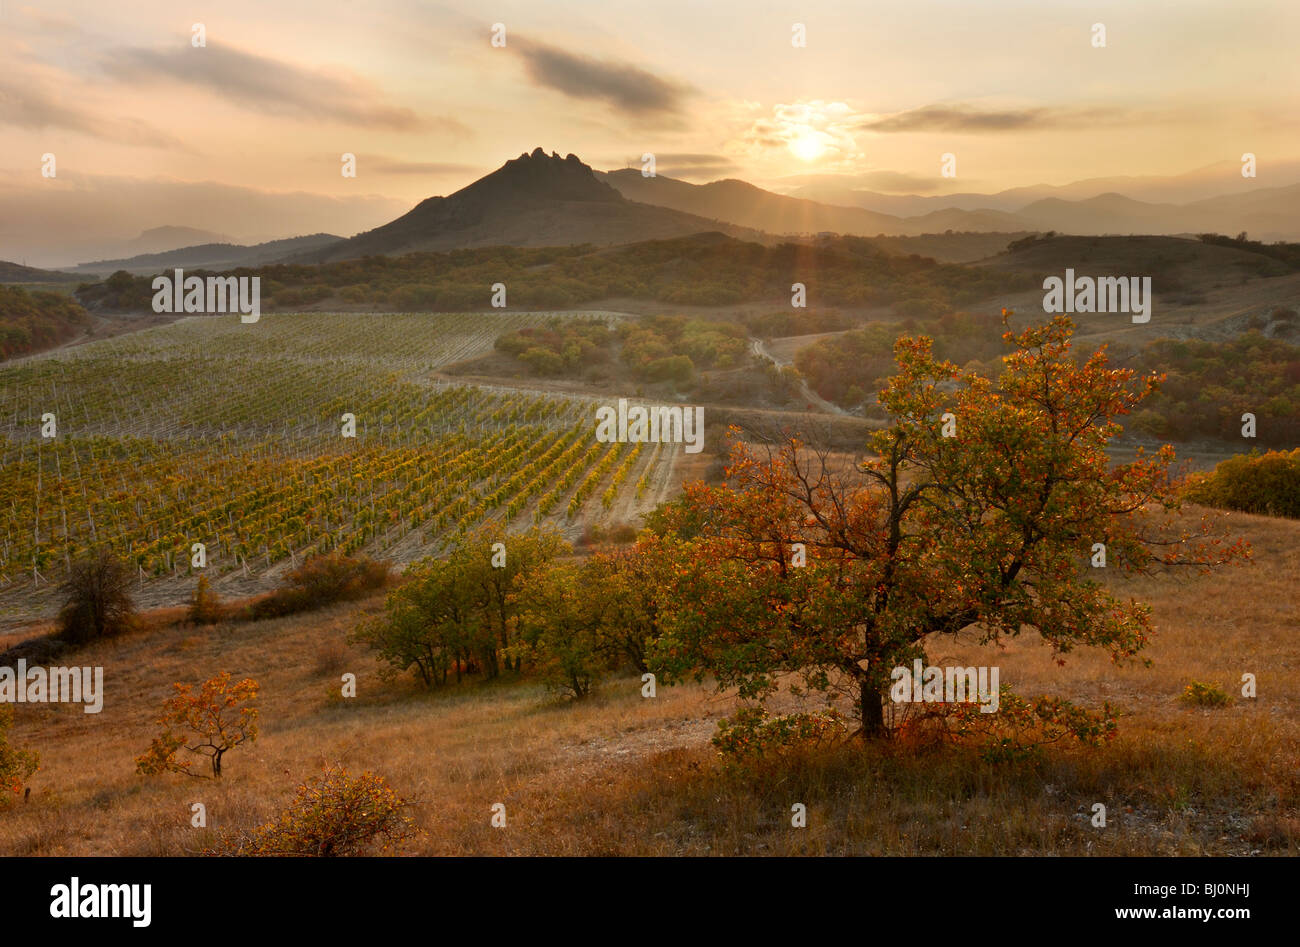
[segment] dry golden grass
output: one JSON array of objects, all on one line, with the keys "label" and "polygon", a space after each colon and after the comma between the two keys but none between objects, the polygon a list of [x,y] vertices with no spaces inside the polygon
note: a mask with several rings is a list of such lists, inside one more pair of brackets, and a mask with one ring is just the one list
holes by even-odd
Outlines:
[{"label": "dry golden grass", "polygon": [[[1102,654],[1075,653],[1059,668],[1036,637],[1025,635],[997,654],[965,642],[934,642],[930,663],[998,664],[1003,682],[1025,696],[1052,692],[1092,707],[1107,699],[1124,710],[1119,737],[1102,750],[1056,745],[1037,763],[990,765],[968,750],[915,752],[905,747],[848,747],[739,772],[722,769],[708,739],[734,703],[703,686],[660,687],[656,700],[642,699],[638,678],[612,678],[592,701],[570,705],[555,701],[531,681],[476,683],[427,695],[405,681],[383,682],[371,657],[344,643],[356,621],[382,608],[382,597],[282,619],[196,628],[161,620],[128,638],[92,647],[67,660],[106,667],[104,713],[86,716],[78,706],[16,707],[15,742],[40,749],[42,760],[29,801],[13,800],[0,809],[0,853],[12,855],[169,855],[200,851],[224,830],[249,828],[274,816],[299,782],[333,761],[378,772],[410,800],[421,836],[405,850],[416,854],[1295,854],[1300,848],[1300,731],[1297,588],[1300,565],[1300,523],[1232,514],[1233,527],[1254,544],[1256,562],[1208,577],[1186,574],[1123,582],[1125,592],[1154,604],[1158,634],[1147,652],[1155,666],[1115,668]],[[262,737],[227,754],[224,780],[135,776],[133,760],[156,733],[152,720],[175,681],[198,682],[223,669],[261,682]],[[1256,673],[1260,696],[1217,710],[1190,708],[1176,699],[1189,680],[1212,681],[1237,696],[1242,672]],[[358,698],[339,698],[340,674],[358,674]],[[190,828],[190,805],[205,803],[209,829]],[[1094,802],[1107,805],[1109,825],[1099,830],[1088,821]],[[807,805],[808,828],[790,828],[790,806]],[[507,805],[507,828],[490,827],[490,806]]]}]

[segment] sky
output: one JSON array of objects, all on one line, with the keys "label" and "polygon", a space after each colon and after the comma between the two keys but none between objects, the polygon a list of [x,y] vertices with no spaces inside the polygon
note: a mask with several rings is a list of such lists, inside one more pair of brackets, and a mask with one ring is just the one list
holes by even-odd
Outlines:
[{"label": "sky", "polygon": [[[1123,175],[1175,175],[1257,154],[1260,184],[1296,182],[1267,176],[1300,160],[1300,5],[1288,0],[1066,2],[986,0],[876,2],[680,0],[473,0],[469,2],[262,0],[22,3],[0,0],[0,257],[24,251],[46,259],[63,243],[133,236],[144,228],[172,224],[202,227],[247,240],[322,229],[345,235],[382,223],[429,195],[448,194],[533,147],[576,155],[600,170],[639,165],[642,154],[655,153],[657,172],[699,183],[732,176],[778,190],[821,179],[880,192],[937,195]],[[356,178],[339,173],[344,152],[356,155]],[[955,178],[940,175],[943,154],[955,155]],[[41,176],[45,154],[56,156],[55,178]],[[504,25],[505,46],[492,45],[494,24]],[[807,45],[792,44],[796,24],[802,24]],[[194,25],[202,23],[205,45],[194,46]],[[1105,27],[1105,47],[1096,46],[1096,23]]]}]

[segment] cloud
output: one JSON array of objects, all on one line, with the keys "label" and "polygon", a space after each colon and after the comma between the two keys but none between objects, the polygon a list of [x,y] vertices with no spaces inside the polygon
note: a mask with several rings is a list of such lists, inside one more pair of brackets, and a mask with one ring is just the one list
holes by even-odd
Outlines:
[{"label": "cloud", "polygon": [[1123,110],[1100,108],[1056,108],[982,109],[966,104],[932,105],[887,115],[870,117],[857,125],[861,130],[885,133],[916,132],[989,133],[1042,130],[1052,128],[1095,126],[1099,124],[1121,124],[1136,120],[1135,116]]},{"label": "cloud", "polygon": [[711,154],[687,153],[656,153],[656,162],[664,162],[680,168],[709,167],[720,165],[736,166],[726,156]]},{"label": "cloud", "polygon": [[144,83],[167,79],[203,88],[244,107],[273,115],[332,120],[362,127],[412,131],[437,127],[469,135],[470,128],[451,118],[421,118],[411,109],[390,105],[372,85],[357,77],[343,74],[337,69],[311,69],[212,42],[206,47],[196,48],[187,45],[165,50],[131,47],[112,50],[102,58],[103,71],[122,81]]},{"label": "cloud", "polygon": [[779,184],[791,186],[831,187],[848,190],[867,190],[877,192],[904,194],[921,194],[945,189],[950,182],[940,177],[921,175],[884,169],[856,173],[792,175],[779,178]]},{"label": "cloud", "polygon": [[186,182],[166,178],[87,174],[60,167],[57,179],[41,179],[36,173],[20,181],[15,174],[0,174],[0,259],[24,259],[35,266],[68,266],[80,262],[132,255],[131,241],[143,230],[170,225],[229,234],[245,244],[321,231],[347,236],[381,225],[411,208],[407,201],[374,195],[338,195],[275,191],[210,182]]},{"label": "cloud", "polygon": [[639,117],[674,115],[681,111],[684,99],[691,89],[688,85],[659,77],[648,71],[626,63],[599,60],[574,54],[538,42],[515,42],[515,46],[524,58],[527,71],[536,84],[561,92],[572,98],[601,101]]},{"label": "cloud", "polygon": [[45,11],[29,6],[19,7],[19,13],[35,24],[40,31],[64,34],[80,33],[81,29],[76,20],[70,15]]},{"label": "cloud", "polygon": [[856,166],[861,158],[854,136],[855,129],[863,116],[845,102],[810,101],[773,105],[769,113],[753,119],[741,133],[736,144],[738,148],[760,158],[778,150],[801,157],[816,158],[819,166],[825,168]]},{"label": "cloud", "polygon": [[[741,167],[725,155],[699,153],[667,153],[655,152],[656,173],[669,177],[714,179],[736,173]],[[638,169],[641,165],[641,153],[625,157],[600,159],[596,163],[605,168],[611,169],[625,167]]]},{"label": "cloud", "polygon": [[178,139],[138,119],[109,117],[90,108],[64,103],[49,85],[30,74],[13,78],[0,78],[0,123],[30,129],[61,128],[115,143],[181,150],[191,150]]},{"label": "cloud", "polygon": [[457,163],[417,162],[380,155],[369,156],[358,152],[358,160],[364,172],[399,175],[420,175],[481,174],[486,172],[483,166]]},{"label": "cloud", "polygon": [[694,179],[717,180],[721,178],[732,177],[741,170],[739,166],[730,162],[713,165],[699,165],[691,167],[680,167],[670,164],[657,168],[657,173],[671,177],[685,179],[689,178]]}]

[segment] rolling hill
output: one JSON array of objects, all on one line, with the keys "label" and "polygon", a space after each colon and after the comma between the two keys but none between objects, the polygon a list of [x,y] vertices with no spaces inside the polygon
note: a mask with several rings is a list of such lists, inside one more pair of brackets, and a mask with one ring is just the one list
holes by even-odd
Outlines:
[{"label": "rolling hill", "polygon": [[7,261],[0,261],[0,283],[46,283],[75,281],[79,278],[72,274],[59,271],[41,269]]}]

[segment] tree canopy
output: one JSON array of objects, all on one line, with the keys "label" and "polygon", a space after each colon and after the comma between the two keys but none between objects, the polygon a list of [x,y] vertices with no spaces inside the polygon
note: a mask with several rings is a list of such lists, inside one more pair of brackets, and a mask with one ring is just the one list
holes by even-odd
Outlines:
[{"label": "tree canopy", "polygon": [[899,370],[879,395],[892,423],[871,437],[866,459],[842,459],[807,448],[795,433],[765,448],[744,442],[736,431],[725,485],[694,484],[658,522],[675,562],[670,603],[650,664],[676,677],[707,674],[761,703],[793,672],[812,691],[852,691],[865,735],[884,735],[891,670],[923,657],[931,636],[971,634],[989,645],[1033,629],[1058,655],[1081,645],[1106,649],[1117,662],[1137,656],[1153,631],[1149,606],[1118,597],[1096,576],[1096,544],[1103,544],[1107,568],[1131,573],[1177,566],[1211,567],[1247,553],[1243,545],[1214,537],[1208,520],[1191,529],[1175,526],[1178,501],[1171,446],[1115,466],[1104,448],[1122,430],[1117,422],[1157,390],[1161,377],[1110,367],[1104,347],[1080,362],[1071,357],[1072,322],[1059,318],[1003,337],[1011,348],[997,383],[936,358],[929,338],[899,338],[894,351]]}]

